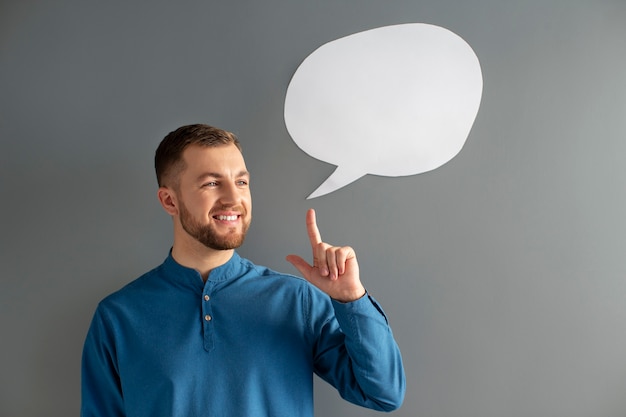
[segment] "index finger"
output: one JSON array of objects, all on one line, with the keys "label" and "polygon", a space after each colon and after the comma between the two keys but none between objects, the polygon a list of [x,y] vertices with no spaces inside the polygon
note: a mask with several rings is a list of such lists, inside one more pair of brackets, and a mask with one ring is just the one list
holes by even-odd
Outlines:
[{"label": "index finger", "polygon": [[307,223],[307,231],[312,248],[313,248],[322,242],[320,233],[316,223],[316,215],[314,209],[309,209],[307,212],[306,225]]}]

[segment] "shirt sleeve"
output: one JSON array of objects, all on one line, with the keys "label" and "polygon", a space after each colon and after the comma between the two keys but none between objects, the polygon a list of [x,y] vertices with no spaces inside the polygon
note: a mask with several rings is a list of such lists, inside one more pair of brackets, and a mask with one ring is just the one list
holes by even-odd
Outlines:
[{"label": "shirt sleeve", "polygon": [[111,329],[106,326],[107,320],[99,307],[94,316],[85,341],[82,358],[81,377],[81,417],[125,417],[120,379],[117,370],[117,364],[113,339]]},{"label": "shirt sleeve", "polygon": [[369,408],[381,411],[391,411],[400,407],[403,401],[406,387],[405,376],[400,351],[394,339],[385,314],[374,298],[367,294],[354,302],[342,303],[334,300],[330,301],[332,316],[320,324],[314,360],[315,371],[322,378],[334,386],[345,400]]}]

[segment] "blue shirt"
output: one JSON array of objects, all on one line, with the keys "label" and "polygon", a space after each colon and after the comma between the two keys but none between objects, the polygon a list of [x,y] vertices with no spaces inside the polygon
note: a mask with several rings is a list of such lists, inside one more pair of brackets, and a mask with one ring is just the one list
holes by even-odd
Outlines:
[{"label": "blue shirt", "polygon": [[197,271],[180,265],[170,256],[159,266],[106,298],[98,305],[85,341],[82,362],[82,416],[131,417],[245,417],[264,416],[313,417],[313,372],[332,384],[346,400],[373,409],[389,411],[401,406],[405,390],[405,378],[400,354],[382,309],[369,294],[351,303],[336,302],[302,278],[282,274],[254,264],[235,253],[229,262],[211,271],[206,284]]}]

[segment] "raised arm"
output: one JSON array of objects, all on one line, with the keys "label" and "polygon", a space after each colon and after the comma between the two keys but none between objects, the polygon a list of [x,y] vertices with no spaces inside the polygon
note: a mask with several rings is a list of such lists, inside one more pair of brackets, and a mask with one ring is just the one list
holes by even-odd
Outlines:
[{"label": "raised arm", "polygon": [[[404,399],[406,384],[401,355],[382,308],[371,295],[367,294],[360,280],[359,269],[354,250],[349,246],[337,247],[323,242],[316,222],[315,213],[312,209],[307,212],[307,229],[313,256],[313,266],[297,255],[289,255],[286,259],[297,268],[304,278],[332,298],[333,318],[322,313],[311,325],[317,338],[314,357],[315,373],[335,387],[344,399],[362,406],[383,411],[390,411],[400,407]],[[312,308],[320,313],[329,302],[316,297]]]}]

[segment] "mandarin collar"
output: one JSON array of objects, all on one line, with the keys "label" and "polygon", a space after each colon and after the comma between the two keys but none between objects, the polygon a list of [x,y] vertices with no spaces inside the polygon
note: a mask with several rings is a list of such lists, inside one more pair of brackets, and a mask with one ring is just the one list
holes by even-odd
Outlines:
[{"label": "mandarin collar", "polygon": [[[200,274],[197,270],[179,264],[173,257],[170,248],[170,251],[163,265],[167,275],[172,277],[177,281],[183,281],[186,283],[193,283],[203,287],[204,283]],[[207,282],[216,282],[225,281],[241,275],[243,267],[241,258],[235,250],[232,256],[226,263],[219,266],[210,271]]]}]

